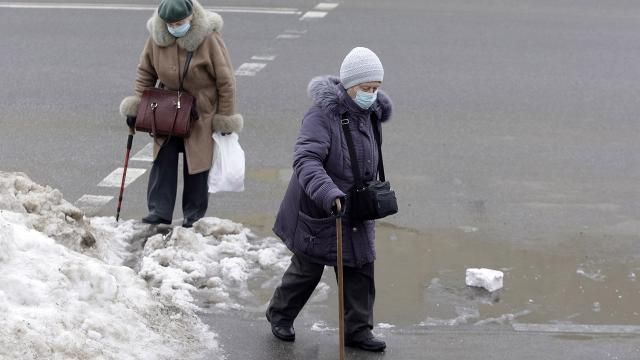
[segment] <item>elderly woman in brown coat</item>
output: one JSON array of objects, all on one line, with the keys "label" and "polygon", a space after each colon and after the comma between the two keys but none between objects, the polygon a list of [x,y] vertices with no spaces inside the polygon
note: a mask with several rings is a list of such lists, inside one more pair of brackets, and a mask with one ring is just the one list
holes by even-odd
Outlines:
[{"label": "elderly woman in brown coat", "polygon": [[192,125],[191,135],[184,139],[175,137],[160,139],[154,142],[154,160],[149,179],[147,195],[148,213],[142,220],[149,224],[171,224],[177,189],[178,156],[180,152],[184,152],[184,183],[182,207],[184,217],[183,226],[189,227],[206,213],[208,202],[208,190],[207,185],[208,173],[212,163],[213,147],[212,133],[217,131],[222,133],[239,132],[243,126],[243,118],[235,112],[235,84],[234,71],[226,47],[220,34],[223,22],[218,14],[206,11],[196,0],[162,0],[157,10],[147,23],[147,28],[150,34],[140,57],[135,84],[135,95],[125,98],[120,105],[120,113],[126,117],[128,126],[135,126],[135,118],[142,93],[147,88],[154,87],[158,79],[167,89],[178,90],[188,51],[193,53],[183,85],[185,90],[196,98],[198,118]]}]

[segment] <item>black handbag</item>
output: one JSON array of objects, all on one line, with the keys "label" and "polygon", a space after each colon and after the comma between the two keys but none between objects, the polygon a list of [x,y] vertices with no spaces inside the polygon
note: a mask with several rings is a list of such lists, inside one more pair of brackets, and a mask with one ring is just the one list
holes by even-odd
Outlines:
[{"label": "black handbag", "polygon": [[398,212],[397,200],[394,191],[392,190],[389,182],[385,180],[385,176],[381,146],[381,131],[378,119],[376,114],[372,112],[371,116],[375,140],[377,144],[379,157],[378,166],[378,174],[379,180],[375,178],[368,183],[364,183],[360,174],[356,153],[351,132],[349,126],[350,122],[348,113],[343,113],[341,121],[342,127],[348,147],[352,166],[352,170],[355,180],[355,185],[350,192],[349,197],[349,204],[347,210],[352,221],[375,220],[394,214]]}]

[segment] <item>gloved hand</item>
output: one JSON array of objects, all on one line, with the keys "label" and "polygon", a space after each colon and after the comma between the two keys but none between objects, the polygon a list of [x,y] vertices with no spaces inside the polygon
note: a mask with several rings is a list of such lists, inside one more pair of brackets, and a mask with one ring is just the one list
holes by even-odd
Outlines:
[{"label": "gloved hand", "polygon": [[135,126],[136,120],[136,116],[127,116],[126,119],[126,123],[129,128],[134,128]]},{"label": "gloved hand", "polygon": [[[338,197],[332,202],[331,211],[331,215],[334,216],[338,217],[342,217],[345,215],[346,211],[346,203],[344,198],[342,197]],[[338,210],[337,206],[337,202],[341,203],[340,204],[340,210]]]}]

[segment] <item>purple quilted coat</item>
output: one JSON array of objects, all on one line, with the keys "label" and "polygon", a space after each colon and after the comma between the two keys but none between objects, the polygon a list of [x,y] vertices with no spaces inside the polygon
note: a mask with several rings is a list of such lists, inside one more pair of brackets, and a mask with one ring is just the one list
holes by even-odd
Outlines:
[{"label": "purple quilted coat", "polygon": [[[294,150],[293,174],[277,215],[273,230],[284,242],[291,251],[315,263],[336,266],[336,220],[330,213],[331,206],[336,198],[346,196],[355,183],[348,149],[341,125],[341,114],[349,112],[350,127],[356,150],[360,171],[365,181],[372,180],[377,175],[378,155],[370,114],[374,111],[382,123],[391,117],[392,103],[382,91],[378,91],[377,100],[369,110],[363,110],[349,97],[338,78],[330,76],[315,77],[308,86],[308,93],[314,103],[304,117]],[[347,215],[343,222],[343,253],[345,265],[354,267],[373,262],[376,258],[374,221],[350,222]],[[347,197],[347,212],[349,209],[349,201]]]}]

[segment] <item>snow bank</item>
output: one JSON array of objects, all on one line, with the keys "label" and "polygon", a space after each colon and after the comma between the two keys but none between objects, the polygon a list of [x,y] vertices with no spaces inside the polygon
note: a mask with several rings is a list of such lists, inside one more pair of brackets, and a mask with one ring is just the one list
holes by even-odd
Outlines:
[{"label": "snow bank", "polygon": [[29,228],[31,221],[27,214],[2,210],[0,216],[0,359],[198,359],[213,354],[217,346],[214,334],[208,331],[193,313],[159,302],[149,291],[145,282],[128,267],[108,265],[97,259],[81,254],[61,245],[41,232]]},{"label": "snow bank", "polygon": [[180,359],[223,358],[214,335],[196,316],[197,303],[203,301],[217,309],[243,309],[248,299],[254,298],[258,307],[264,306],[253,292],[262,290],[260,284],[277,282],[288,264],[290,255],[285,246],[274,238],[259,239],[240,224],[218,218],[203,218],[192,229],[176,228],[168,235],[157,234],[157,228],[132,220],[116,222],[114,217],[86,218],[80,210],[63,199],[61,191],[34,183],[25,174],[0,172],[0,359]]},{"label": "snow bank", "polygon": [[157,235],[149,238],[144,248],[144,256],[139,274],[155,288],[155,293],[162,298],[185,307],[195,307],[192,292],[200,288],[198,294],[202,300],[218,309],[243,309],[242,301],[254,297],[248,286],[251,280],[266,273],[280,274],[288,266],[290,254],[281,242],[273,238],[257,239],[250,230],[237,223],[227,220],[209,217],[200,220],[194,224],[194,230],[176,227],[170,236]]},{"label": "snow bank", "polygon": [[23,173],[12,173],[0,172],[0,209],[16,212],[25,215],[26,225],[54,239],[59,243],[73,250],[82,252],[88,249],[96,249],[95,239],[87,228],[82,211],[63,199],[62,193],[58,190],[36,184]]},{"label": "snow bank", "polygon": [[[36,184],[24,174],[0,172],[0,359],[194,359],[222,357],[215,335],[196,316],[197,304],[203,301],[217,309],[243,309],[249,298],[259,298],[252,293],[262,290],[261,285],[276,282],[289,262],[290,253],[280,241],[274,238],[259,239],[240,224],[218,218],[203,218],[192,229],[176,228],[168,235],[157,234],[156,228],[132,220],[116,222],[114,217],[85,218],[81,211],[66,201],[58,190]],[[258,299],[254,303],[263,306]]]},{"label": "snow bank", "polygon": [[25,174],[0,172],[0,359],[197,359],[222,357],[214,333],[210,332],[194,313],[169,302],[162,302],[149,291],[148,284],[130,268],[119,265],[130,256],[128,249],[132,238],[144,236],[145,231],[131,222],[123,222],[117,228],[106,226],[100,218],[95,222],[100,228],[96,231],[80,210],[64,200],[58,190],[34,184]]},{"label": "snow bank", "polygon": [[0,171],[0,211],[16,213],[26,227],[42,233],[69,249],[101,260],[112,265],[122,265],[125,260],[131,256],[129,249],[133,240],[150,236],[155,233],[147,226],[133,221],[123,221],[118,224],[111,220],[103,218],[85,218],[81,210],[64,200],[61,192],[48,186],[43,186],[34,182],[22,173],[9,173]]}]

